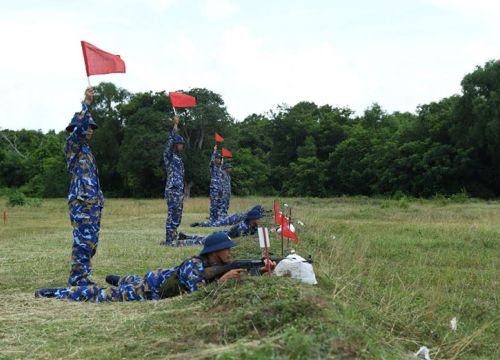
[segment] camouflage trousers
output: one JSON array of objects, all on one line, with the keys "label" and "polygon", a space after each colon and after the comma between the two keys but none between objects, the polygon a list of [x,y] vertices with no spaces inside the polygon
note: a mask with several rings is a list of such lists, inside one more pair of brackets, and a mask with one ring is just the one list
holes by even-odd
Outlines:
[{"label": "camouflage trousers", "polygon": [[218,220],[211,222],[213,221],[207,221],[199,223],[198,226],[203,227],[217,227],[233,225],[245,219],[245,217],[247,213],[245,212],[239,212],[241,213],[236,213],[229,216],[219,218]]},{"label": "camouflage trousers", "polygon": [[219,218],[226,218],[228,215],[228,213],[230,205],[230,195],[224,194],[221,199],[220,210],[219,214]]},{"label": "camouflage trousers", "polygon": [[139,301],[159,299],[156,293],[151,290],[148,282],[141,277],[134,275],[129,275],[122,278],[118,287],[108,287],[100,288],[94,285],[76,286],[58,289],[55,294],[55,297],[59,299],[65,299],[73,301],[108,302]]},{"label": "camouflage trousers", "polygon": [[221,191],[217,189],[213,190],[211,188],[210,193],[210,205],[209,214],[210,216],[208,221],[213,222],[217,220],[221,217],[221,211],[223,206],[222,201],[222,196]]},{"label": "camouflage trousers", "polygon": [[189,246],[204,245],[206,236],[198,235],[189,235],[184,238],[185,239],[180,239],[173,243],[172,246],[175,246],[180,247]]},{"label": "camouflage trousers", "polygon": [[170,244],[177,240],[177,229],[181,224],[183,208],[183,203],[184,197],[183,192],[175,188],[167,189],[166,195],[167,205],[167,216],[165,230],[166,228],[166,238],[165,243]]},{"label": "camouflage trousers", "polygon": [[71,259],[71,268],[70,275],[68,279],[69,284],[74,286],[87,285],[90,280],[88,279],[92,271],[91,262],[91,258],[95,255],[99,239],[100,222],[102,207],[97,205],[84,202],[79,200],[76,200],[69,204],[69,211],[70,219],[73,230],[73,241]]}]

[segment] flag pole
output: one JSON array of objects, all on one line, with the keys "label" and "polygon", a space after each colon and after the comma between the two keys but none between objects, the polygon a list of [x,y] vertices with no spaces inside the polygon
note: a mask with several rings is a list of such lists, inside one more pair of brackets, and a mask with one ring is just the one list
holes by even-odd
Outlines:
[{"label": "flag pole", "polygon": [[90,76],[87,76],[88,83],[88,87],[91,87],[90,78]]},{"label": "flag pole", "polygon": [[281,219],[281,234],[280,232],[281,238],[281,252],[282,258],[284,255],[284,238],[283,234],[284,224],[284,214],[282,214]]},{"label": "flag pole", "polygon": [[[289,207],[289,225],[291,231],[292,221],[292,209],[293,208]],[[290,247],[290,238],[286,239],[288,240],[287,245],[288,251]]]}]

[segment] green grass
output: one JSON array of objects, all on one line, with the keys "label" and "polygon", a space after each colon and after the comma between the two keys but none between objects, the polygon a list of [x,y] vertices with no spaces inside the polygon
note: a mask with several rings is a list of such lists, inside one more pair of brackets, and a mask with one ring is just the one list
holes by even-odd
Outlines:
[{"label": "green grass", "polygon": [[[8,222],[0,226],[0,358],[95,358],[110,359],[133,358],[247,358],[287,358],[291,359],[332,358],[346,359],[355,358],[391,359],[409,358],[422,344],[430,348],[432,359],[498,359],[499,315],[500,202],[457,199],[414,200],[405,198],[394,200],[357,197],[328,199],[297,198],[281,200],[293,206],[293,216],[306,224],[298,229],[302,243],[294,248],[303,256],[312,255],[319,284],[311,287],[286,278],[246,278],[241,282],[209,287],[197,293],[157,302],[100,304],[71,302],[33,298],[33,291],[39,287],[64,286],[68,275],[71,234],[65,199],[44,200],[41,204],[22,207],[7,207],[7,199],[0,199],[0,209],[8,212]],[[165,202],[161,200],[110,200],[105,204],[98,252],[94,259],[94,280],[103,285],[106,274],[143,274],[148,270],[173,266],[199,251],[199,247],[183,248],[165,248],[158,244],[164,237]],[[185,204],[182,231],[209,234],[213,229],[189,228],[188,224],[206,218],[208,207],[208,199],[188,199]],[[235,198],[232,203],[231,211],[245,210],[258,202],[271,210],[272,198]],[[235,253],[237,257],[260,257],[256,239],[242,239]],[[450,331],[449,322],[454,317],[458,318],[457,332]],[[279,243],[273,234],[273,252],[279,254]]]}]

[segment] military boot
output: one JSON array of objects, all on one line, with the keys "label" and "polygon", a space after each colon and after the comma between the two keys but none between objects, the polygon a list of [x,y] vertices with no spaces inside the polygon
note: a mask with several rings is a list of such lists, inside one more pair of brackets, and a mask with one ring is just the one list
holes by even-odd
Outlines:
[{"label": "military boot", "polygon": [[40,288],[35,291],[35,296],[36,298],[45,297],[50,298],[55,297],[56,292],[60,289],[56,288]]},{"label": "military boot", "polygon": [[120,276],[116,275],[107,275],[105,280],[106,280],[107,283],[114,286],[118,286],[120,281]]}]

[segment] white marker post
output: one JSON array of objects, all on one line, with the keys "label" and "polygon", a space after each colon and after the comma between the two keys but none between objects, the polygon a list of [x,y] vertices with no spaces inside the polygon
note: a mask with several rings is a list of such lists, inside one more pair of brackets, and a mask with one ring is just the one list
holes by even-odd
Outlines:
[{"label": "white marker post", "polygon": [[261,250],[263,247],[264,251],[267,273],[270,278],[271,275],[271,268],[269,256],[269,250],[270,242],[268,230],[266,227],[259,227],[258,229],[259,243]]}]

